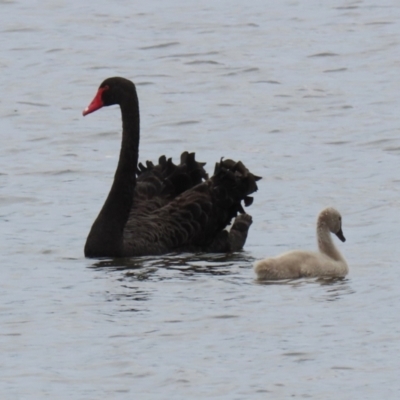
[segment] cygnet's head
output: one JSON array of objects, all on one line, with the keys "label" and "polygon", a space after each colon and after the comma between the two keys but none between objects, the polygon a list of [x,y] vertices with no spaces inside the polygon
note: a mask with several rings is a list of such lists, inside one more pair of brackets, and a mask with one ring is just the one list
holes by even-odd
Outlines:
[{"label": "cygnet's head", "polygon": [[335,208],[329,207],[320,212],[318,219],[318,226],[325,226],[333,233],[343,242],[346,240],[343,234],[342,229],[342,218],[339,212]]}]

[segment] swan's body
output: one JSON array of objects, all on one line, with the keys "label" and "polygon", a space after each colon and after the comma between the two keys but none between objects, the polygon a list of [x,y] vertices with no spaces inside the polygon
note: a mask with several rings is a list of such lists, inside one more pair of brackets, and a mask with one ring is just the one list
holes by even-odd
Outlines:
[{"label": "swan's body", "polygon": [[[214,175],[209,180],[201,162],[196,162],[194,153],[182,153],[180,165],[175,165],[164,156],[160,157],[158,166],[148,162],[146,167],[138,163],[139,131],[139,106],[135,87],[132,82],[123,78],[108,78],[100,86],[98,92],[90,105],[83,111],[84,116],[104,106],[118,104],[121,109],[123,128],[122,144],[119,161],[111,189],[104,205],[93,225],[86,241],[85,252],[86,257],[116,257],[161,254],[176,251],[200,251],[227,252],[240,250],[244,245],[252,220],[250,216],[244,213],[241,201],[250,206],[252,200],[250,194],[257,190],[256,182],[259,178],[250,173],[242,163],[225,160],[216,164]],[[229,232],[224,230],[234,217],[237,217]]]},{"label": "swan's body", "polygon": [[317,236],[319,252],[296,250],[281,254],[279,256],[258,261],[254,265],[254,269],[259,279],[271,280],[284,279],[294,279],[302,277],[343,277],[347,275],[348,271],[348,266],[344,258],[334,245],[330,233],[336,234],[341,241],[345,241],[341,227],[341,217],[338,211],[332,208],[325,208],[319,215],[317,222]]}]

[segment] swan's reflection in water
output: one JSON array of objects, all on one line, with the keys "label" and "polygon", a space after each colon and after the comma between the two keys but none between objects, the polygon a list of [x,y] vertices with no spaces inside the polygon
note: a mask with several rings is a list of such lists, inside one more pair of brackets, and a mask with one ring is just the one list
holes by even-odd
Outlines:
[{"label": "swan's reflection in water", "polygon": [[255,260],[244,252],[240,253],[224,254],[209,254],[205,253],[195,254],[172,254],[160,257],[143,257],[129,258],[107,259],[97,261],[88,268],[98,269],[102,269],[110,271],[122,271],[126,277],[135,277],[139,280],[145,280],[150,279],[163,280],[168,279],[167,275],[162,271],[179,271],[182,277],[192,276],[196,274],[223,275],[229,275],[236,272],[235,267],[248,267]]},{"label": "swan's reflection in water", "polygon": [[[89,266],[89,268],[106,275],[106,279],[108,279],[106,296],[108,301],[120,301],[119,311],[144,311],[143,302],[147,302],[155,293],[159,293],[163,286],[159,286],[162,281],[168,281],[172,283],[187,282],[203,279],[209,275],[211,280],[220,277],[234,283],[242,282],[250,283],[252,278],[251,266],[254,259],[245,252],[227,254],[172,254],[161,256],[109,259],[98,260]],[[243,269],[248,278],[247,282],[243,275]],[[133,302],[138,302],[133,308]]]}]

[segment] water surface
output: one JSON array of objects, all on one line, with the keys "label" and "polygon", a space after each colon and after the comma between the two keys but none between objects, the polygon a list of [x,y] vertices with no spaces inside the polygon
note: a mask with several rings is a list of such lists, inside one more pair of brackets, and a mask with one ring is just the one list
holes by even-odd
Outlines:
[{"label": "water surface", "polygon": [[[274,2],[204,1],[140,2],[0,1],[1,52],[0,57],[0,129],[2,141],[0,167],[1,266],[0,313],[0,392],[5,399],[245,399],[286,398],[345,399],[399,398],[400,305],[398,291],[400,247],[399,109],[400,5],[388,0]],[[156,160],[163,153],[177,161],[182,150],[196,151],[197,160],[206,161],[209,173],[221,156],[242,160],[254,173],[263,177],[250,212],[255,219],[244,252],[230,255],[187,254],[117,260],[87,260],[82,255],[86,235],[104,200],[113,179],[120,143],[120,113],[114,106],[82,118],[81,111],[90,102],[102,80],[110,76],[124,76],[136,82],[141,106],[141,160]],[[266,284],[256,282],[252,269],[253,260],[294,248],[315,248],[315,218],[321,207],[336,206],[343,215],[346,244],[339,244],[351,268],[347,279],[339,281],[304,280]]]}]

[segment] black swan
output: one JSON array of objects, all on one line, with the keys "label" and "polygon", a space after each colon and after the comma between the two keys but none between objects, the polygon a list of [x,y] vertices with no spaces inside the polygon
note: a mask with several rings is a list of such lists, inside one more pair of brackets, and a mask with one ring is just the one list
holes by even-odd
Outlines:
[{"label": "black swan", "polygon": [[[209,180],[201,162],[196,162],[194,153],[183,152],[180,164],[176,165],[164,156],[160,157],[158,165],[147,162],[145,166],[138,163],[138,152],[140,131],[138,98],[135,86],[131,81],[120,77],[113,77],[105,80],[100,86],[96,95],[90,104],[83,112],[84,116],[95,111],[104,106],[119,105],[121,110],[123,131],[119,161],[111,189],[105,202],[88,235],[84,250],[85,257],[122,257],[164,254],[170,252],[230,252],[240,250],[244,245],[252,219],[242,208],[241,201],[247,206],[251,204],[253,199],[249,195],[257,190],[256,182],[260,178],[250,173],[240,161],[222,160],[216,164],[214,175]],[[224,230],[234,217],[236,218],[229,232]]]}]

